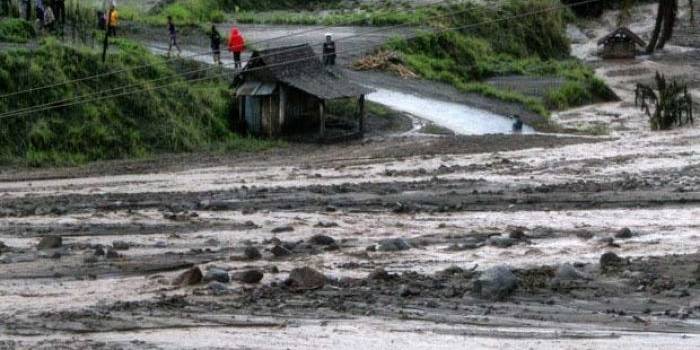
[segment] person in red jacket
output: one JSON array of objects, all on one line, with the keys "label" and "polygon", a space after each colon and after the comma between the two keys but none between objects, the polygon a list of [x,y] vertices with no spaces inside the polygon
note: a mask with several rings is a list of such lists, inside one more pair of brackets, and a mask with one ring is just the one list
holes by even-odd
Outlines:
[{"label": "person in red jacket", "polygon": [[229,37],[228,46],[228,50],[233,53],[234,61],[234,68],[241,68],[241,54],[245,49],[245,40],[237,27],[233,26],[230,33]]}]

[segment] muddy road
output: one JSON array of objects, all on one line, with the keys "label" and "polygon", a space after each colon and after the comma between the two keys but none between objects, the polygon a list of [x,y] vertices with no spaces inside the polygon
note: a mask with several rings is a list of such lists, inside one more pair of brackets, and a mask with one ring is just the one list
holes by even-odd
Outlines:
[{"label": "muddy road", "polygon": [[[607,136],[526,135],[432,136],[403,131],[379,132],[360,141],[334,145],[292,144],[287,148],[242,155],[203,154],[168,156],[138,161],[101,162],[77,168],[49,169],[0,169],[0,344],[0,348],[180,349],[377,348],[445,349],[464,348],[603,349],[698,349],[700,343],[700,129],[697,125],[665,132],[650,132],[646,117],[635,108],[629,82],[644,81],[659,67],[678,77],[698,77],[697,49],[680,46],[636,61],[595,62],[587,42],[574,47],[615,90],[622,100],[559,113],[553,119],[564,128],[607,127]],[[592,43],[600,32],[583,28]]]}]

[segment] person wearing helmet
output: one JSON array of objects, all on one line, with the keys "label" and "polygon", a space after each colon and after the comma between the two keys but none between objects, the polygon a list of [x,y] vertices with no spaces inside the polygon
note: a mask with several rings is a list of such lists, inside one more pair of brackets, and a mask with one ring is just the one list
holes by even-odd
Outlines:
[{"label": "person wearing helmet", "polygon": [[331,66],[335,65],[336,55],[336,48],[335,43],[332,38],[332,34],[328,33],[326,35],[326,40],[323,45],[323,59],[324,65]]},{"label": "person wearing helmet", "polygon": [[245,40],[243,36],[237,27],[233,26],[230,32],[228,44],[228,50],[233,53],[234,63],[234,67],[237,69],[242,67],[241,60],[241,54],[245,49]]}]

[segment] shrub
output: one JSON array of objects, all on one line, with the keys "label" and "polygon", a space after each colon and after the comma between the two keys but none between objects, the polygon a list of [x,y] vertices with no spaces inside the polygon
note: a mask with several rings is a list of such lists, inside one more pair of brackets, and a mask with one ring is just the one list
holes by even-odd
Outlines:
[{"label": "shrub", "polygon": [[31,23],[21,19],[12,18],[0,19],[0,41],[6,42],[25,43],[36,36],[35,30]]}]

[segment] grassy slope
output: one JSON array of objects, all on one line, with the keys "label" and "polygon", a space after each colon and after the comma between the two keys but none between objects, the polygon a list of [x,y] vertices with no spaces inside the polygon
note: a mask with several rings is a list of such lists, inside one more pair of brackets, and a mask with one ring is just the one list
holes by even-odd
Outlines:
[{"label": "grassy slope", "polygon": [[0,19],[0,42],[26,43],[28,41],[36,35],[34,28],[31,23],[20,19],[10,18],[3,19]]},{"label": "grassy slope", "polygon": [[[252,150],[273,146],[270,142],[239,137],[229,132],[227,120],[228,102],[228,91],[224,82],[215,82],[192,84],[179,77],[164,82],[178,82],[166,88],[97,101],[4,119],[0,125],[0,162],[25,162],[30,165],[73,164],[92,160],[137,157],[160,152],[181,152],[205,150]],[[29,88],[59,83],[68,80],[148,64],[153,66],[102,78],[98,81],[89,80],[8,98],[0,98],[0,114],[25,107],[94,93],[95,89],[107,89],[124,86],[151,87],[162,83],[153,83],[148,80],[175,76],[175,70],[164,63],[163,58],[152,55],[141,47],[127,41],[117,41],[118,52],[109,56],[107,63],[103,64],[97,52],[69,47],[49,38],[36,51],[20,50],[0,53],[0,95]]]},{"label": "grassy slope", "polygon": [[[563,109],[614,97],[602,81],[594,77],[593,71],[576,60],[569,58],[569,43],[565,33],[566,17],[570,14],[565,11],[548,12],[533,16],[520,17],[516,20],[494,21],[490,19],[506,18],[521,14],[557,6],[558,0],[523,0],[507,2],[499,11],[473,4],[461,4],[445,10],[460,14],[441,19],[440,24],[434,24],[439,32],[423,34],[412,40],[396,40],[388,44],[389,48],[402,53],[408,66],[424,78],[446,82],[466,92],[474,92],[508,101],[522,103],[538,114],[547,115],[551,109]],[[550,90],[545,98],[529,97],[513,91],[501,90],[481,82],[485,79],[504,75],[522,75],[562,77],[567,81],[561,88]],[[479,24],[462,30],[439,30],[468,26],[475,23]]]}]

